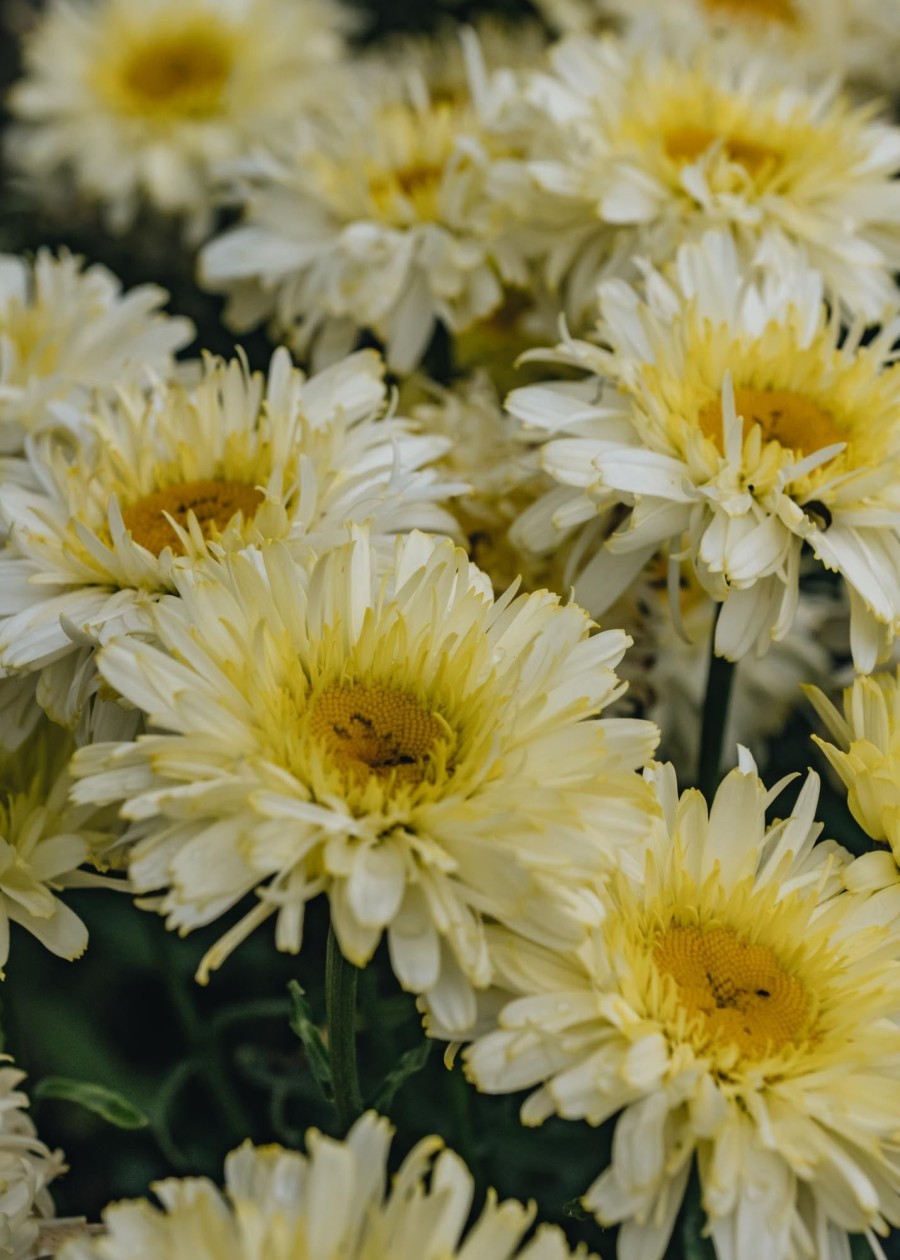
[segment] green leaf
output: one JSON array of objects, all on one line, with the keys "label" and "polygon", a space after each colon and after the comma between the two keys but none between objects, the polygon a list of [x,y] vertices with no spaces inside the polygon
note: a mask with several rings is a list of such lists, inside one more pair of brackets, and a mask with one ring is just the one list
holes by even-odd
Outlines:
[{"label": "green leaf", "polygon": [[323,1099],[329,1103],[333,1102],[332,1072],[329,1053],[316,1024],[304,990],[297,981],[291,980],[288,985],[291,1003],[289,1022],[291,1028],[303,1044],[312,1073]]},{"label": "green leaf", "polygon": [[434,1043],[424,1039],[418,1045],[403,1054],[396,1066],[384,1079],[372,1103],[373,1108],[381,1114],[386,1114],[397,1092],[408,1079],[417,1073],[425,1066]]},{"label": "green leaf", "polygon": [[75,1103],[118,1128],[132,1130],[146,1128],[150,1123],[148,1117],[138,1108],[115,1091],[97,1083],[82,1081],[64,1077],[48,1076],[39,1081],[32,1092],[34,1098],[53,1098]]},{"label": "green leaf", "polygon": [[705,1215],[700,1198],[699,1184],[695,1171],[688,1186],[680,1219],[680,1233],[684,1260],[715,1260],[715,1251],[710,1239],[701,1234],[706,1222]]}]

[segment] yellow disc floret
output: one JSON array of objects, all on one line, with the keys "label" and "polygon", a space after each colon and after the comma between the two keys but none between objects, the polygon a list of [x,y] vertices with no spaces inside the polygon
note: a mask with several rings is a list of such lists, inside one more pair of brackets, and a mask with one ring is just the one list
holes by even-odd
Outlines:
[{"label": "yellow disc floret", "polygon": [[417,697],[402,690],[384,686],[353,683],[332,686],[323,691],[312,707],[309,722],[310,733],[324,751],[328,759],[348,778],[363,779],[373,776],[409,784],[420,784],[430,776],[437,756],[446,760],[454,742],[451,728],[440,714],[429,710]]},{"label": "yellow disc floret", "polygon": [[157,556],[168,546],[177,553],[183,553],[183,545],[169,518],[186,529],[189,515],[193,514],[204,536],[209,538],[224,530],[239,512],[247,520],[252,519],[264,496],[260,490],[250,483],[211,479],[194,481],[169,487],[144,496],[122,510],[123,520],[135,541]]},{"label": "yellow disc floret", "polygon": [[810,1001],[802,982],[784,968],[773,950],[764,944],[749,942],[728,927],[671,926],[658,936],[652,953],[658,971],[676,982],[679,1004],[691,1021],[697,1021],[703,1040],[736,1045],[743,1059],[760,1059],[805,1038],[809,1025]]},{"label": "yellow disc floret", "polygon": [[117,66],[104,68],[101,83],[119,113],[175,119],[210,118],[221,111],[223,96],[233,69],[237,49],[229,31],[195,19],[187,23],[169,24],[145,34],[134,32]]},{"label": "yellow disc floret", "polygon": [[793,0],[702,0],[703,5],[713,16],[722,15],[739,19],[753,19],[779,23],[786,26],[796,25],[798,21],[798,14]]},{"label": "yellow disc floret", "polygon": [[[841,432],[831,415],[812,400],[791,390],[775,389],[739,388],[735,390],[734,398],[737,415],[742,418],[745,437],[753,425],[759,425],[763,441],[776,441],[784,448],[807,455],[832,445],[846,441],[846,435]],[[720,401],[716,400],[703,406],[699,413],[699,425],[704,434],[722,447],[722,414]]]}]

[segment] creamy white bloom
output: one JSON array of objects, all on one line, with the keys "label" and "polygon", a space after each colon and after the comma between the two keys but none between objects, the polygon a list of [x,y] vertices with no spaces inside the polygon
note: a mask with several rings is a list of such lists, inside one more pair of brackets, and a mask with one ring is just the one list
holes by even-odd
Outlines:
[{"label": "creamy white bloom", "polygon": [[26,1074],[13,1066],[1,1066],[0,1071],[0,1252],[12,1260],[25,1260],[44,1251],[38,1244],[42,1222],[54,1215],[54,1207],[47,1188],[50,1182],[65,1169],[62,1152],[50,1150],[37,1136],[34,1124],[24,1109],[28,1107],[28,1097],[18,1088]]},{"label": "creamy white bloom", "polygon": [[754,55],[791,59],[815,71],[852,81],[856,87],[870,91],[876,86],[890,91],[896,85],[896,60],[900,47],[900,8],[881,0],[656,0],[537,0],[538,7],[559,31],[587,31],[614,20],[626,32],[654,29],[657,35],[679,38],[690,28],[697,38],[738,37]]},{"label": "creamy white bloom", "polygon": [[832,743],[814,734],[814,739],[847,790],[849,808],[857,822],[874,841],[889,847],[864,854],[847,871],[846,884],[854,891],[868,893],[900,884],[900,670],[859,677],[844,691],[841,713],[818,687],[804,688],[827,731],[836,742]]},{"label": "creamy white bloom", "polygon": [[484,919],[504,921],[553,943],[577,937],[571,902],[585,878],[608,867],[645,833],[656,804],[634,768],[647,762],[659,734],[649,722],[594,720],[622,690],[614,671],[629,641],[621,631],[593,635],[586,613],[544,592],[516,598],[514,587],[495,603],[481,574],[452,543],[416,533],[397,540],[393,562],[384,577],[370,540],[357,530],[353,540],[304,568],[279,545],[175,577],[181,600],[163,600],[152,611],[158,645],[128,635],[100,652],[99,669],[109,684],[146,713],[154,732],[135,741],[83,747],[74,758],[76,800],[122,803],[132,885],[141,892],[162,891],[157,904],[171,928],[187,931],[215,920],[253,889],[256,903],[205,957],[198,974],[203,980],[254,927],[277,914],[276,944],[290,953],[301,947],[305,902],[324,891],[341,951],[356,965],[366,964],[386,932],[393,969],[405,989],[424,994],[445,1026],[466,1027],[474,1017],[474,991],[492,980]]},{"label": "creamy white bloom", "polygon": [[527,427],[545,433],[544,466],[563,488],[525,514],[515,529],[532,549],[551,549],[585,522],[599,516],[612,536],[590,561],[576,585],[577,595],[595,614],[613,600],[663,544],[690,561],[702,585],[723,607],[716,626],[716,653],[736,660],[755,647],[758,654],[788,633],[796,615],[801,548],[806,543],[818,562],[842,575],[850,598],[852,652],[858,669],[869,669],[885,654],[900,625],[900,376],[891,354],[900,324],[892,320],[865,346],[859,324],[843,338],[823,299],[821,274],[796,267],[758,277],[741,272],[730,236],[713,233],[678,251],[676,266],[666,275],[648,269],[643,297],[622,281],[602,284],[596,342],[567,340],[546,358],[596,374],[581,383],[553,382],[512,392],[507,406]]},{"label": "creamy white bloom", "polygon": [[55,955],[71,960],[83,954],[88,942],[87,927],[58,894],[65,888],[109,884],[110,880],[79,868],[96,861],[115,840],[118,830],[112,811],[73,805],[69,799],[70,781],[68,768],[74,745],[71,735],[45,721],[26,744],[14,752],[0,752],[0,979],[10,954],[10,924],[19,924]]},{"label": "creamy white bloom", "polygon": [[575,954],[553,953],[510,937],[494,942],[498,978],[518,996],[500,1011],[497,1029],[476,1040],[466,1053],[467,1071],[482,1090],[501,1093],[539,1086],[523,1105],[522,1120],[537,1125],[552,1114],[599,1125],[618,1113],[610,1162],[582,1199],[602,1224],[620,1223],[619,1260],[661,1260],[694,1164],[710,1235],[718,1260],[847,1260],[850,1233],[885,1234],[900,1221],[900,1089],[900,1055],[897,890],[866,900],[841,891],[841,872],[850,856],[829,842],[816,844],[818,780],[811,772],[789,817],[768,827],[765,812],[782,785],[768,792],[745,751],[738,768],[726,777],[709,811],[700,792],[679,793],[670,766],[647,771],[659,794],[666,820],[647,846],[644,863],[622,868],[603,893],[607,915]]},{"label": "creamy white bloom", "polygon": [[192,340],[194,330],[190,320],[165,316],[159,309],[169,295],[154,285],[142,285],[124,294],[116,277],[102,265],[84,266],[83,260],[64,254],[56,257],[46,250],[39,250],[33,264],[12,255],[0,255],[0,454],[20,452],[25,435],[69,416],[69,408],[85,403],[92,392],[110,395],[115,389],[172,373],[172,354]]},{"label": "creamy white bloom", "polygon": [[778,273],[793,250],[802,249],[808,265],[822,272],[829,297],[846,311],[877,321],[898,295],[892,276],[900,263],[900,128],[875,118],[873,108],[852,108],[829,86],[806,86],[793,64],[753,55],[738,41],[571,38],[552,52],[553,74],[534,76],[528,97],[542,109],[546,126],[536,128],[531,160],[524,163],[521,195],[533,199],[529,211],[553,225],[544,250],[550,277],[568,276],[568,306],[577,318],[592,303],[594,281],[611,265],[628,268],[635,254],[659,264],[671,259],[679,245],[714,227],[730,231],[744,263],[764,264]]},{"label": "creamy white bloom", "polygon": [[213,219],[215,167],[242,154],[277,130],[292,126],[298,114],[311,108],[322,90],[324,76],[342,53],[340,5],[312,0],[53,0],[24,43],[24,74],[10,94],[10,108],[21,124],[14,134],[10,151],[18,169],[39,182],[62,171],[82,198],[100,204],[115,231],[131,226],[143,202],[164,213],[182,215],[192,236],[203,236]]},{"label": "creamy white bloom", "polygon": [[388,402],[381,359],[372,351],[361,352],[308,379],[293,367],[284,349],[275,352],[268,375],[249,372],[243,362],[206,359],[202,378],[196,385],[162,384],[151,391],[122,389],[111,403],[100,402],[82,417],[80,442],[66,445],[53,433],[31,443],[16,479],[0,484],[0,519],[14,539],[0,555],[0,671],[8,675],[41,672],[38,700],[52,717],[68,726],[75,722],[94,683],[91,661],[92,646],[115,633],[147,626],[147,611],[163,592],[174,590],[174,571],[207,554],[210,546],[232,550],[282,537],[299,551],[335,542],[348,522],[368,522],[379,538],[414,527],[452,533],[455,521],[437,502],[462,487],[441,481],[429,464],[446,450],[446,440],[417,436],[408,421],[384,414]]},{"label": "creamy white bloom", "polygon": [[307,1156],[276,1146],[254,1147],[248,1142],[226,1157],[224,1192],[207,1179],[164,1180],[153,1187],[162,1208],[143,1200],[113,1204],[104,1212],[105,1236],[67,1245],[58,1260],[261,1260],[293,1260],[307,1256],[320,1260],[453,1260],[458,1256],[471,1260],[589,1260],[584,1247],[571,1251],[561,1230],[542,1224],[526,1243],[522,1241],[534,1218],[534,1208],[509,1199],[498,1203],[493,1192],[467,1230],[475,1183],[465,1164],[436,1137],[426,1137],[415,1146],[389,1181],[388,1158],[393,1127],[370,1111],[358,1119],[341,1143],[310,1129],[306,1136]]},{"label": "creamy white bloom", "polygon": [[236,167],[236,195],[243,204],[244,222],[207,246],[201,254],[200,279],[208,288],[230,291],[229,319],[236,328],[246,328],[268,317],[299,346],[316,337],[353,339],[359,329],[370,328],[385,344],[389,364],[399,372],[409,371],[421,360],[438,322],[457,333],[500,306],[506,284],[527,284],[528,275],[506,205],[491,189],[494,172],[517,142],[510,134],[519,97],[517,75],[511,70],[488,71],[473,35],[466,43],[470,78],[456,88],[426,81],[431,59],[424,55],[418,67],[408,55],[396,65],[361,65],[328,117],[290,136],[272,136],[270,149]]}]

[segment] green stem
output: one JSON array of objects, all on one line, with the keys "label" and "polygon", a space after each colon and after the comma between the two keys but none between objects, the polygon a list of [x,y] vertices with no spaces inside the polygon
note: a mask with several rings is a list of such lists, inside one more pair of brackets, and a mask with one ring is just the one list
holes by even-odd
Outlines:
[{"label": "green stem", "polygon": [[[698,785],[708,801],[712,799],[719,784],[724,738],[727,722],[735,669],[734,663],[715,654],[715,624],[710,639],[710,651],[706,690],[703,708],[698,773]],[[721,610],[721,604],[716,615],[716,624]]]},{"label": "green stem", "polygon": [[336,1109],[341,1130],[345,1133],[363,1110],[357,1066],[356,1027],[356,996],[358,969],[344,958],[331,925],[327,942],[325,975],[326,989],[326,1012],[329,1036],[329,1050]]}]

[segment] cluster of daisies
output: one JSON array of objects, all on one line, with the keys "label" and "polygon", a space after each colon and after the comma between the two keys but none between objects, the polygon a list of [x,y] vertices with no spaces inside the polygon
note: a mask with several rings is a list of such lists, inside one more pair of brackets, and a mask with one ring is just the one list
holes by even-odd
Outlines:
[{"label": "cluster of daisies", "polygon": [[[88,931],[64,898],[72,886],[128,893],[181,934],[222,922],[196,976],[202,984],[267,920],[279,951],[301,951],[307,902],[325,897],[339,954],[364,968],[384,940],[396,984],[417,997],[426,1035],[460,1046],[467,1078],[484,1093],[524,1092],[523,1125],[556,1117],[614,1129],[610,1155],[581,1201],[603,1226],[616,1226],[619,1260],[662,1260],[693,1177],[717,1260],[848,1260],[854,1234],[877,1256],[900,1219],[900,673],[893,670],[900,609],[900,135],[886,102],[900,63],[900,7],[871,0],[544,0],[536,19],[356,48],[361,16],[329,0],[52,0],[24,31],[6,155],[21,195],[78,206],[128,241],[163,222],[237,335],[264,327],[274,346],[267,367],[209,356],[153,284],[126,291],[107,268],[60,251],[0,260],[0,967],[10,967],[10,921],[68,960],[84,953]],[[62,1243],[64,1260],[369,1260],[569,1260],[569,1243],[519,1203],[489,1200],[468,1233],[473,1177],[435,1138],[418,1144],[388,1187],[389,1123],[366,1112],[341,1142],[310,1132],[307,1154],[246,1145],[227,1158],[224,1191],[202,1179],[162,1182],[157,1199],[111,1207],[101,1232]],[[19,1260],[54,1249],[62,1234],[46,1187],[64,1164],[36,1138],[15,1067],[0,1068],[0,1252]],[[789,778],[767,788],[756,764],[799,708],[872,848],[856,858],[821,832],[815,771],[779,806]]]}]

